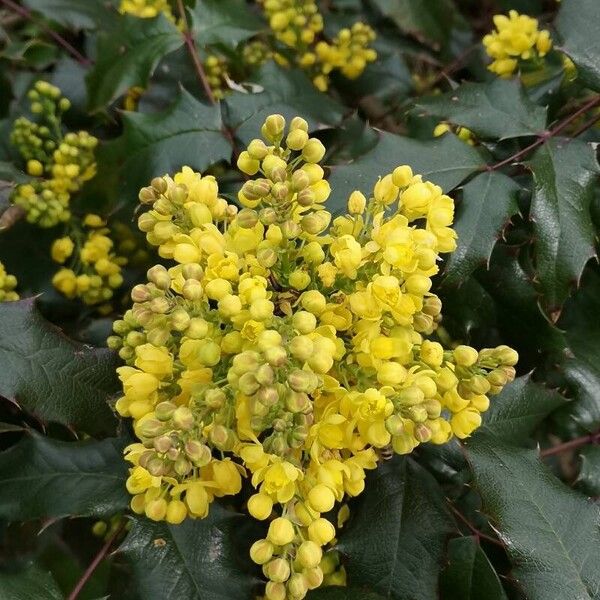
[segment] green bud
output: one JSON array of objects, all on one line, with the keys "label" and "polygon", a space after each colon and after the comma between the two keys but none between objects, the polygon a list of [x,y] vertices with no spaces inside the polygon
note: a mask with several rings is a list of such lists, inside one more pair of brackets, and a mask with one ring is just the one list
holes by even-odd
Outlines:
[{"label": "green bud", "polygon": [[264,137],[271,142],[278,143],[281,139],[286,125],[285,118],[279,114],[274,114],[267,117],[261,129],[261,131]]}]

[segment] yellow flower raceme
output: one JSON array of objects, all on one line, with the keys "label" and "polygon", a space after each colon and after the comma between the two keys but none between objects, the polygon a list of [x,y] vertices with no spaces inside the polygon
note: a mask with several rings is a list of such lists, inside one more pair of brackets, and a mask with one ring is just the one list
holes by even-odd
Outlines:
[{"label": "yellow flower raceme", "polygon": [[517,70],[520,60],[525,61],[533,60],[539,57],[543,57],[552,49],[552,41],[548,30],[539,30],[537,19],[524,15],[520,15],[516,10],[511,10],[508,15],[494,15],[494,22],[496,29],[482,39],[487,54],[494,60],[487,68],[501,77],[509,77]]},{"label": "yellow flower raceme", "polygon": [[17,280],[15,276],[7,273],[3,264],[0,261],[0,302],[15,301],[19,299],[19,295],[14,291],[17,285]]},{"label": "yellow flower raceme", "polygon": [[132,289],[133,307],[115,325],[109,343],[126,363],[118,372],[124,388],[115,410],[132,420],[139,443],[128,448],[126,458],[132,464],[129,482],[133,511],[173,523],[206,516],[215,497],[238,494],[245,476],[256,492],[248,498],[247,510],[257,520],[271,519],[266,537],[253,544],[250,557],[264,568],[266,598],[302,598],[325,580],[342,583],[346,574],[324,561],[349,510],[344,503],[338,519],[330,515],[346,498],[359,495],[365,487],[366,471],[376,468],[381,452],[409,453],[420,444],[467,438],[478,426],[492,396],[514,377],[517,353],[505,346],[478,351],[465,345],[448,350],[433,336],[441,317],[441,301],[430,291],[440,255],[455,249],[453,200],[403,164],[374,183],[374,188],[350,195],[347,214],[333,219],[325,204],[330,191],[319,163],[326,152],[319,139],[310,137],[307,121],[297,116],[288,124],[281,115],[270,115],[238,160],[238,168],[249,177],[237,194],[241,210],[220,197],[217,180],[184,167],[177,175],[157,178],[139,193],[148,210],[139,216],[139,226],[170,266],[157,265],[148,271],[148,282]]}]

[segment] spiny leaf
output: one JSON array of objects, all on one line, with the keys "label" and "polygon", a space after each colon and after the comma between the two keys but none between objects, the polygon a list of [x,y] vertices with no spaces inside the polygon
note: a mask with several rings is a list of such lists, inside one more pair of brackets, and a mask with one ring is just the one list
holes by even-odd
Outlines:
[{"label": "spiny leaf", "polygon": [[201,47],[212,44],[221,44],[235,47],[242,41],[251,37],[266,28],[266,24],[252,11],[245,0],[229,0],[225,3],[221,0],[197,0],[196,5],[192,10],[193,35]]},{"label": "spiny leaf", "polygon": [[135,520],[132,528],[121,549],[131,563],[138,586],[138,592],[141,600],[221,600],[250,600],[253,588],[260,582],[249,573],[250,563],[248,556],[249,546],[261,535],[256,533],[254,524],[245,516],[230,511],[213,502],[207,518],[195,520],[189,519],[176,526],[139,519]]},{"label": "spiny leaf", "polygon": [[593,146],[578,140],[549,140],[533,157],[530,165],[535,181],[535,191],[530,214],[534,224],[536,237],[535,241],[536,267],[542,297],[541,303],[554,321],[558,318],[563,303],[568,296],[572,285],[578,283],[583,269],[588,260],[595,255],[595,233],[590,214],[590,206],[595,182],[600,171]]},{"label": "spiny leaf", "polygon": [[106,29],[115,26],[118,17],[115,8],[110,6],[112,0],[24,0],[25,5],[52,21],[74,29]]},{"label": "spiny leaf", "polygon": [[16,302],[0,303],[0,395],[13,401],[24,409],[40,419],[54,421],[77,428],[92,434],[105,433],[114,428],[116,422],[107,404],[110,395],[118,389],[115,371],[117,365],[114,354],[108,350],[88,347],[66,338],[59,330],[44,319],[37,310],[33,298]]},{"label": "spiny leaf", "polygon": [[178,48],[183,44],[183,38],[177,27],[162,15],[152,19],[141,19],[127,15],[121,16],[116,27],[98,32],[97,53],[97,61],[87,77],[89,109],[93,111],[101,109],[125,93],[129,88],[139,86],[146,89],[150,77],[161,59]]},{"label": "spiny leaf", "polygon": [[4,573],[0,571],[0,599],[5,600],[63,600],[63,596],[51,574],[34,565],[30,565],[25,571],[13,573],[9,572]]},{"label": "spiny leaf", "polygon": [[565,403],[566,399],[559,393],[532,381],[531,373],[517,378],[505,387],[500,394],[491,398],[491,406],[484,416],[484,423],[482,430],[508,442],[515,444],[523,443],[530,437],[537,427],[551,412]]},{"label": "spiny leaf", "polygon": [[279,113],[288,119],[298,115],[308,120],[310,125],[315,128],[321,125],[335,125],[341,121],[343,114],[343,107],[328,97],[317,91],[305,75],[300,70],[285,70],[269,61],[252,80],[257,85],[264,90],[257,93],[234,92],[225,98],[227,124],[235,131],[236,136],[245,144],[255,138],[265,118],[272,113]]},{"label": "spiny leaf", "polygon": [[504,444],[494,437],[480,434],[470,440],[467,447],[478,490],[482,497],[484,510],[490,515],[512,561],[513,573],[529,600],[564,600],[568,598],[580,600],[595,600],[600,598],[600,531],[598,527],[598,508],[554,477],[538,458],[536,451],[518,449]]},{"label": "spiny leaf", "polygon": [[123,114],[124,128],[123,135],[110,145],[108,155],[121,157],[121,166],[120,170],[122,185],[128,198],[137,201],[137,193],[142,186],[147,185],[153,177],[175,172],[185,165],[202,172],[209,166],[223,160],[228,160],[231,154],[231,146],[222,131],[221,113],[218,106],[208,106],[198,101],[186,91],[182,90],[179,96],[171,107],[163,112],[153,114],[127,113]]},{"label": "spiny leaf", "polygon": [[496,79],[488,83],[464,83],[455,90],[442,95],[418,100],[415,106],[428,114],[472,130],[478,137],[500,140],[537,134],[546,128],[547,109],[543,107],[535,105],[529,98],[518,80]]},{"label": "spiny leaf", "polygon": [[581,466],[580,472],[577,479],[577,487],[586,493],[596,497],[600,495],[600,446],[594,445],[588,445],[580,452]]},{"label": "spiny leaf", "polygon": [[497,574],[482,548],[474,537],[462,537],[451,540],[448,545],[448,566],[442,574],[440,582],[441,586],[441,600],[508,600]]},{"label": "spiny leaf", "polygon": [[600,29],[600,13],[597,0],[562,0],[558,17],[556,21],[556,27],[562,39],[561,48],[573,61],[578,68],[578,74],[587,85],[600,92],[600,39],[597,34]]},{"label": "spiny leaf", "polygon": [[454,530],[454,523],[445,506],[443,494],[434,479],[421,467],[411,460],[403,457],[396,457],[368,475],[365,490],[351,506],[351,519],[339,536],[339,548],[346,558],[349,585],[365,586],[389,599],[431,600],[437,595],[438,575],[441,565],[447,535]]},{"label": "spiny leaf", "polygon": [[80,442],[66,442],[55,440],[31,432],[23,436],[17,444],[0,454],[0,517],[12,521],[19,521],[40,518],[73,516],[109,516],[128,507],[128,498],[125,489],[125,481],[127,470],[123,457],[124,441],[119,439],[91,440]]},{"label": "spiny leaf", "polygon": [[333,586],[320,588],[309,593],[306,600],[385,600],[386,597],[376,593],[358,588],[354,588]]},{"label": "spiny leaf", "polygon": [[454,226],[458,236],[456,251],[449,255],[445,272],[445,284],[458,284],[464,281],[479,265],[488,263],[497,240],[506,224],[518,209],[516,197],[520,186],[512,179],[493,170],[478,175],[464,186],[462,200],[458,208]]},{"label": "spiny leaf", "polygon": [[334,167],[329,181],[332,188],[332,197],[329,203],[333,210],[345,210],[347,199],[352,191],[359,190],[366,194],[370,193],[379,177],[384,176],[398,166],[405,164],[411,166],[414,172],[439,185],[447,192],[459,185],[465,178],[482,166],[483,162],[478,152],[471,147],[458,140],[455,136],[446,136],[433,140],[423,141],[400,136],[390,133],[380,132],[380,139],[377,145],[369,152],[348,165]]}]

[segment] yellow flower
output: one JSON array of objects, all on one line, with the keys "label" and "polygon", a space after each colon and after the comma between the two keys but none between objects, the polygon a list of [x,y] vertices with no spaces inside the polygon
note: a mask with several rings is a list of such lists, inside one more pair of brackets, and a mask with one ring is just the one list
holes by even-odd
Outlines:
[{"label": "yellow flower", "polygon": [[135,366],[147,373],[152,374],[161,379],[171,374],[173,366],[173,358],[166,347],[157,347],[150,344],[144,344],[136,347],[135,351],[136,357],[135,362]]}]

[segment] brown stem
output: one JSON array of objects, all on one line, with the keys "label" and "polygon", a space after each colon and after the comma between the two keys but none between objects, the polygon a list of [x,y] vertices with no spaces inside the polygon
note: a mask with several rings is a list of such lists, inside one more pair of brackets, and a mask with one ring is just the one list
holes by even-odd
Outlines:
[{"label": "brown stem", "polygon": [[[75,58],[81,65],[88,67],[94,63],[91,60],[83,55],[59,34],[49,27],[42,23],[39,23],[42,30],[46,33]],[[33,20],[33,16],[31,11],[19,5],[12,0],[0,0],[4,5],[25,19]]]},{"label": "brown stem", "polygon": [[575,449],[587,444],[593,444],[600,441],[600,431],[571,440],[554,446],[540,451],[540,457],[544,458],[545,457],[555,455],[565,451]]},{"label": "brown stem", "polygon": [[216,104],[214,96],[207,79],[202,63],[200,59],[199,52],[194,39],[192,35],[188,24],[186,11],[182,0],[177,0],[178,10],[183,27],[183,36],[190,56],[192,60],[197,74],[206,96],[211,104]]},{"label": "brown stem", "polygon": [[115,540],[123,530],[127,521],[124,518],[121,523],[114,533],[110,536],[102,547],[98,552],[83,574],[69,595],[67,600],[76,600],[98,566],[106,556]]},{"label": "brown stem", "polygon": [[523,149],[509,157],[493,165],[488,165],[482,168],[482,170],[493,171],[509,164],[521,158],[527,154],[532,150],[544,144],[550,139],[556,136],[574,121],[587,111],[596,106],[600,105],[600,93],[588,101],[575,112],[566,118],[553,128],[545,132],[538,136],[537,140]]},{"label": "brown stem", "polygon": [[466,58],[468,58],[481,44],[474,44],[465,50],[454,59],[451,63],[438,73],[438,74],[426,87],[425,92],[433,88],[450,75],[461,68]]},{"label": "brown stem", "polygon": [[450,509],[457,518],[467,526],[467,527],[478,539],[482,539],[499,546],[504,548],[504,544],[499,540],[485,534],[478,529],[457,509],[448,501],[448,505]]}]

